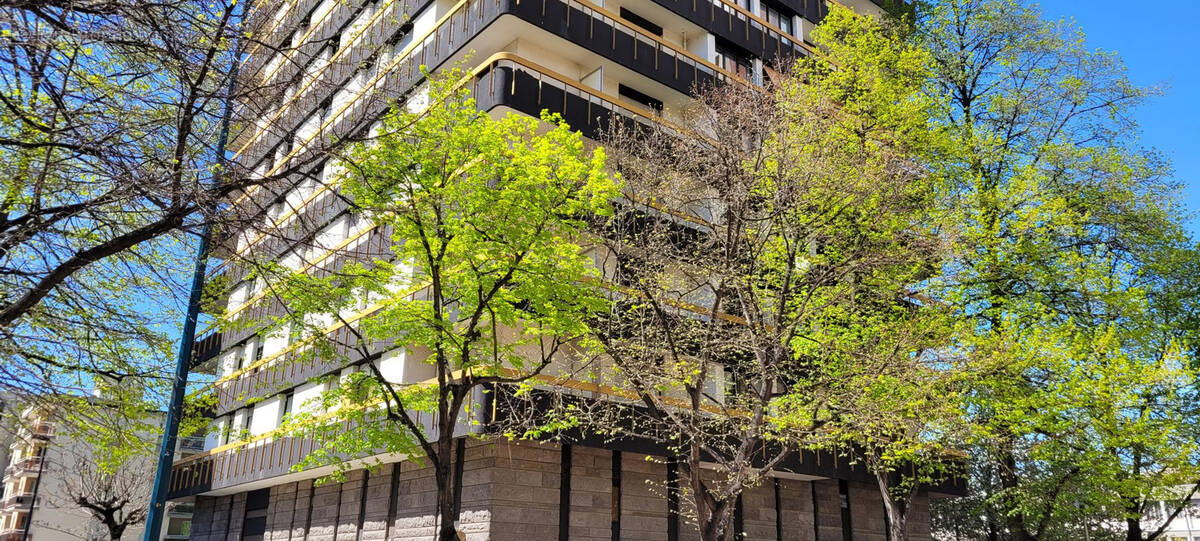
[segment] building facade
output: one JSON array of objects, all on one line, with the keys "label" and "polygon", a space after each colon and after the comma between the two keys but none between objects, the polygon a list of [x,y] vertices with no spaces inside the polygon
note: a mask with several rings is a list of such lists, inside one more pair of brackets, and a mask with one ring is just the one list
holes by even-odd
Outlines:
[{"label": "building facade", "polygon": [[[1154,502],[1150,503],[1142,523],[1143,531],[1154,531],[1166,524],[1162,534],[1159,538],[1165,541],[1200,541],[1200,494],[1190,500],[1185,508],[1175,515],[1176,507],[1174,503]],[[1180,487],[1181,490],[1189,490],[1189,487]]]},{"label": "building facade", "polygon": [[[586,137],[597,138],[615,114],[642,122],[672,122],[695,88],[732,79],[757,84],[771,76],[771,64],[813,52],[806,36],[828,9],[823,0],[299,0],[261,6],[249,16],[259,30],[239,75],[256,88],[239,112],[230,149],[246,175],[291,175],[284,188],[254,188],[234,200],[234,208],[250,217],[244,230],[232,232],[216,252],[224,261],[216,271],[228,285],[226,318],[264,318],[283,309],[238,262],[243,253],[269,254],[286,267],[306,268],[387,254],[389,238],[347,212],[343,203],[325,188],[338,166],[321,160],[320,144],[368,131],[390,103],[420,101],[421,67],[467,66],[467,81],[479,107],[492,114],[556,112]],[[168,497],[194,503],[193,540],[353,541],[432,538],[434,530],[435,485],[430,470],[402,457],[380,457],[383,467],[354,470],[343,483],[313,484],[330,469],[292,470],[316,445],[307,439],[272,435],[285,415],[298,411],[325,389],[314,378],[355,369],[321,362],[290,363],[297,347],[285,336],[259,334],[251,325],[233,330],[203,332],[197,341],[195,368],[215,373],[216,406],[205,452],[174,464]],[[674,540],[696,538],[685,503],[668,495],[679,482],[677,466],[661,450],[637,441],[513,442],[462,437],[458,454],[460,534],[468,540]],[[872,476],[831,454],[802,453],[779,467],[775,476],[744,495],[733,522],[744,539],[886,539],[883,506]],[[403,383],[428,379],[428,367],[417,359],[387,354],[374,362]],[[921,492],[910,523],[915,539],[929,538],[928,492]],[[478,396],[467,408],[485,427],[493,414]],[[879,13],[878,0],[847,0],[856,11]],[[269,234],[299,228],[307,235]],[[962,486],[945,486],[938,491],[956,494]]]},{"label": "building facade", "polygon": [[[95,470],[79,464],[94,462],[90,445],[69,430],[63,430],[53,417],[38,408],[24,408],[13,415],[4,415],[4,422],[14,425],[1,432],[7,436],[6,456],[0,505],[0,541],[72,541],[108,538],[109,534],[92,514],[73,501],[74,496],[81,493],[81,485],[96,479],[78,472]],[[181,502],[171,506],[159,539],[181,541],[188,538],[191,527],[192,502]],[[183,458],[202,450],[203,442],[196,438],[181,438],[176,456]],[[124,472],[129,483],[147,484],[152,477],[149,463],[141,463],[143,472]],[[127,529],[122,539],[142,539],[144,529],[139,526]],[[148,498],[148,495],[129,494],[130,498]]]}]

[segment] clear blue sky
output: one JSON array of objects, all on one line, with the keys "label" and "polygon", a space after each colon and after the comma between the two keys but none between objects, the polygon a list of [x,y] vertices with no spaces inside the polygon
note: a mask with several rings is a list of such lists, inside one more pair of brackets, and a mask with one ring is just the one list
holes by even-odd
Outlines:
[{"label": "clear blue sky", "polygon": [[1131,2],[1127,0],[1034,0],[1039,2],[1047,18],[1073,18],[1087,35],[1089,47],[1120,53],[1134,82],[1143,85],[1163,85],[1166,95],[1154,98],[1138,111],[1144,144],[1164,152],[1175,165],[1175,178],[1185,185],[1182,196],[1191,214],[1191,230],[1200,237],[1200,220],[1194,213],[1200,209],[1200,59],[1200,0],[1161,0],[1154,2]]}]

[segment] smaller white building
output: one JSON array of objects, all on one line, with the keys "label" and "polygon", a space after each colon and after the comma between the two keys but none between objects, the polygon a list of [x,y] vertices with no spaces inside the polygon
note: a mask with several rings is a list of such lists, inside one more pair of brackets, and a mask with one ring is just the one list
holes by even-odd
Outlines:
[{"label": "smaller white building", "polygon": [[1153,531],[1158,529],[1164,522],[1169,520],[1167,527],[1160,539],[1164,541],[1200,541],[1200,494],[1195,494],[1186,507],[1171,519],[1171,514],[1175,512],[1174,504],[1162,502],[1155,502],[1147,511],[1143,520],[1143,531]]},{"label": "smaller white building", "polygon": [[[35,408],[26,408],[19,415],[7,415],[4,420],[15,425],[4,431],[6,441],[0,441],[0,465],[3,469],[3,481],[0,485],[0,541],[83,541],[109,538],[108,533],[93,516],[73,501],[74,495],[87,490],[86,484],[98,478],[87,474],[96,471],[90,445],[61,427],[48,412]],[[118,475],[110,489],[119,492],[128,491],[131,497],[149,499],[149,486],[153,476],[153,462],[148,458],[144,464],[129,464],[128,468],[140,470],[128,476]],[[190,534],[192,503],[175,503],[170,507],[159,538],[165,540],[186,540]],[[202,441],[195,438],[181,438],[178,450],[185,454],[202,449]],[[142,538],[144,522],[132,526],[123,533],[122,540],[134,541]],[[152,418],[158,423],[163,419],[160,414]],[[139,507],[147,502],[136,502]]]}]

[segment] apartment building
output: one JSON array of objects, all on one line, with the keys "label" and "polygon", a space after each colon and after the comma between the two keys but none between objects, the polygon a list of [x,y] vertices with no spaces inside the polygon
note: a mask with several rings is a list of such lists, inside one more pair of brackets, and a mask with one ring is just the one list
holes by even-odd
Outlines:
[{"label": "apartment building", "polygon": [[[1172,503],[1160,502],[1152,502],[1148,505],[1142,525],[1144,531],[1154,531],[1166,525],[1160,538],[1166,541],[1200,541],[1200,495],[1191,499],[1183,510],[1176,514],[1177,507]],[[1189,492],[1191,487],[1175,487],[1181,497]]]},{"label": "apartment building", "polygon": [[[80,474],[81,464],[94,461],[91,445],[69,430],[62,429],[46,411],[36,407],[24,407],[14,415],[5,415],[2,422],[14,424],[9,431],[5,429],[7,458],[3,463],[3,491],[0,495],[0,541],[76,541],[83,539],[108,538],[108,532],[91,513],[73,501],[75,496],[94,487],[80,488],[96,478]],[[191,522],[191,502],[182,502],[171,507],[159,538],[165,541],[181,541],[188,538]],[[195,438],[181,438],[178,456],[183,457],[202,450],[203,442]],[[142,473],[126,472],[130,483],[148,483],[153,473],[148,462],[142,462]],[[125,532],[124,539],[141,539],[143,528],[133,527]],[[129,494],[130,498],[137,498],[139,494]],[[156,415],[157,420],[161,422],[162,416]]]},{"label": "apartment building", "polygon": [[[421,66],[434,70],[466,62],[470,67],[467,82],[480,108],[492,114],[556,112],[586,137],[596,138],[616,115],[642,122],[673,122],[695,88],[732,79],[758,85],[772,74],[771,64],[813,52],[806,36],[829,8],[821,0],[297,0],[261,6],[250,16],[264,45],[252,45],[240,76],[263,88],[240,109],[230,147],[246,174],[271,175],[303,165],[286,189],[254,188],[234,201],[236,210],[255,216],[244,230],[231,232],[217,250],[217,274],[229,287],[226,317],[261,318],[281,313],[281,307],[239,263],[239,255],[256,250],[294,269],[317,260],[327,265],[386,255],[390,239],[354,216],[324,186],[339,166],[320,160],[320,143],[369,131],[390,102],[420,100]],[[194,370],[215,374],[216,409],[204,452],[174,464],[168,498],[194,502],[193,540],[341,541],[430,539],[434,532],[434,484],[429,469],[403,457],[381,456],[384,467],[352,471],[343,483],[313,483],[331,469],[292,470],[314,447],[312,440],[272,435],[284,416],[310,404],[325,389],[312,378],[355,369],[330,363],[289,363],[298,346],[286,336],[262,335],[253,328],[205,331],[198,337]],[[677,540],[695,538],[693,525],[664,492],[679,484],[677,472],[664,450],[640,441],[607,442],[584,437],[570,444],[465,438],[496,415],[481,396],[467,408],[480,423],[464,427],[458,470],[462,480],[459,530],[465,539]],[[743,495],[734,523],[743,540],[886,539],[885,516],[873,477],[834,454],[803,453],[778,466],[775,477]],[[429,369],[417,358],[387,354],[371,361],[406,383],[427,379]],[[910,524],[916,540],[929,537],[928,497],[962,492],[962,484],[951,483],[919,495]],[[842,0],[863,13],[878,13],[883,0]],[[263,234],[302,228],[306,235]]]}]

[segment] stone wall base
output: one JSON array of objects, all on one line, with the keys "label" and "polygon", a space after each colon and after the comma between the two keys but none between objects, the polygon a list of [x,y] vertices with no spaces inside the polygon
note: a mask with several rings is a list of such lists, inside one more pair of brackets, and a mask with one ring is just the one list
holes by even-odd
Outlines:
[{"label": "stone wall base", "polygon": [[[698,539],[687,490],[672,489],[670,471],[679,471],[662,458],[586,447],[541,443],[467,440],[466,444],[459,530],[467,541],[557,541],[564,535],[571,541],[665,541]],[[351,471],[344,482],[317,484],[310,480],[270,486],[264,526],[253,508],[265,493],[242,493],[229,496],[197,497],[190,541],[243,541],[314,541],[378,541],[429,540],[434,539],[436,490],[431,468],[409,460],[372,469]],[[887,541],[886,522],[880,497],[874,484],[833,480],[802,481],[790,479],[771,479],[743,494],[739,522],[746,541]],[[930,540],[928,499],[922,494],[914,503],[909,522],[910,540]],[[560,501],[567,501],[567,527],[560,529]]]}]

